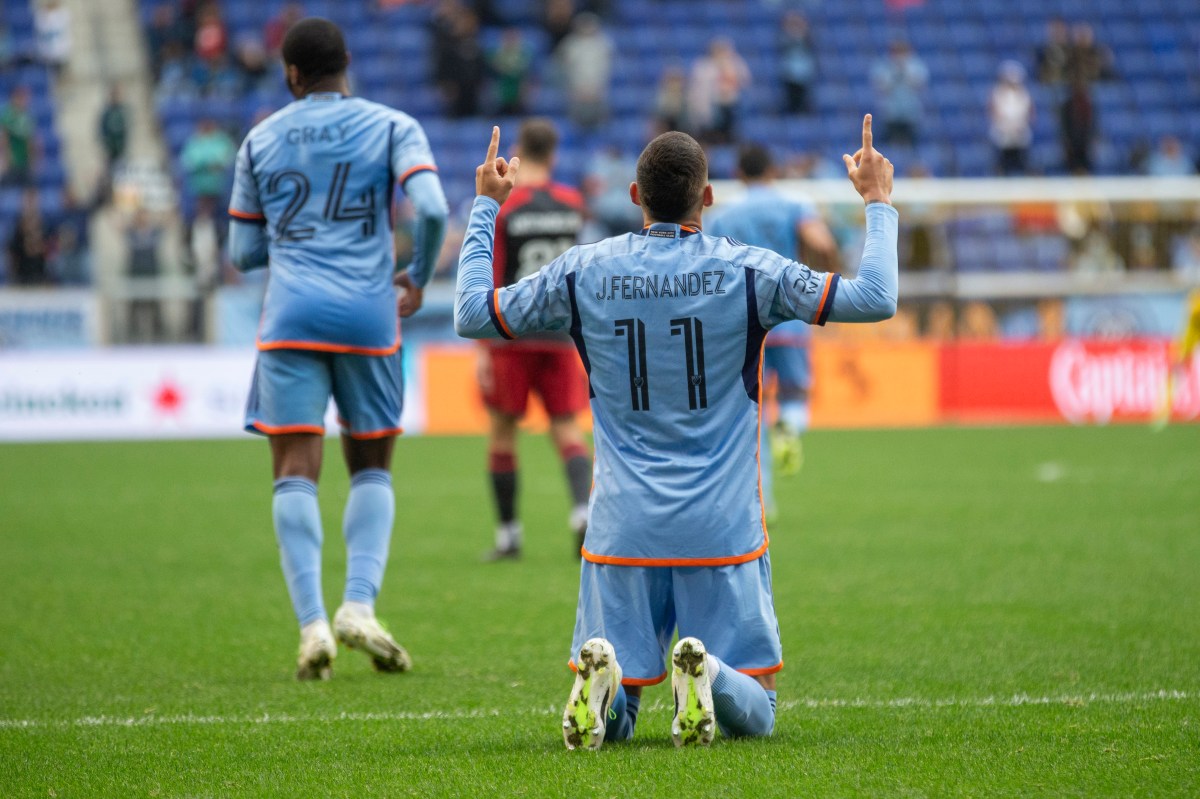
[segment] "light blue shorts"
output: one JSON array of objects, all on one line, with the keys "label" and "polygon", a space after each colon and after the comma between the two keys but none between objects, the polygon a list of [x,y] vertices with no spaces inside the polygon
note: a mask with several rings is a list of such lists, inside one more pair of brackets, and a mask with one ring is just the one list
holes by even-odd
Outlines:
[{"label": "light blue shorts", "polygon": [[713,567],[657,567],[619,566],[583,561],[572,652],[572,658],[588,638],[604,637],[613,645],[623,672],[624,685],[651,685],[667,677],[667,663],[676,627],[680,637],[695,636],[703,642],[709,652],[737,670],[752,675],[771,674],[782,668],[782,652],[778,624],[773,606],[769,554],[740,565]]},{"label": "light blue shorts", "polygon": [[403,399],[403,382],[400,350],[390,355],[374,356],[291,349],[259,351],[246,408],[245,430],[263,434],[308,433],[325,434],[324,420],[330,396],[336,402],[342,433],[361,440],[399,434]]},{"label": "light blue shorts", "polygon": [[806,391],[811,388],[812,380],[809,346],[784,345],[772,346],[769,337],[764,353],[764,372],[774,372],[777,376],[779,390],[784,391],[791,389],[801,389]]}]

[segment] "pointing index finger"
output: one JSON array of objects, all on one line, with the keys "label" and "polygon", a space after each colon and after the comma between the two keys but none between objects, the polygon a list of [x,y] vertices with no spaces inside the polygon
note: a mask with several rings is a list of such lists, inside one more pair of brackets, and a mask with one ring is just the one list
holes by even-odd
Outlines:
[{"label": "pointing index finger", "polygon": [[871,150],[873,146],[872,123],[872,114],[865,114],[863,122],[863,126],[862,139],[864,152]]},{"label": "pointing index finger", "polygon": [[493,163],[497,158],[500,134],[499,126],[494,126],[492,132],[491,140],[489,146],[487,156],[485,163]]}]

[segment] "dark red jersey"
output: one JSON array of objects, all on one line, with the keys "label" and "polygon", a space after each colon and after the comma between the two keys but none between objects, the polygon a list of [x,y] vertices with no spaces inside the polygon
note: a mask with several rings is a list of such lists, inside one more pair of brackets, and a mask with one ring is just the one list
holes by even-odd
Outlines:
[{"label": "dark red jersey", "polygon": [[585,203],[579,191],[557,183],[548,183],[540,185],[517,186],[499,211],[496,224],[494,256],[494,278],[497,289],[508,286],[537,271],[577,243],[584,220]]}]

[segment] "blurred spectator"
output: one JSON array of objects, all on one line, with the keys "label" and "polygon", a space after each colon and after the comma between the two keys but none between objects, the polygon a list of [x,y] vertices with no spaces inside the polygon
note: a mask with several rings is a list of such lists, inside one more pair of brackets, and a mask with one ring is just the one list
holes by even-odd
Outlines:
[{"label": "blurred spectator", "polygon": [[89,225],[92,208],[86,207],[78,201],[69,185],[63,188],[61,207],[56,215],[53,234],[54,246],[48,270],[57,283],[67,285],[88,285],[91,278]]},{"label": "blurred spectator", "polygon": [[701,139],[709,142],[725,144],[734,142],[739,107],[743,90],[750,85],[751,77],[748,66],[737,52],[729,39],[719,38],[710,42],[708,54],[697,61],[693,68],[689,90],[689,108]]},{"label": "blurred spectator", "polygon": [[1070,53],[1070,36],[1066,21],[1058,16],[1048,20],[1045,43],[1039,47],[1036,53],[1036,67],[1038,81],[1044,84],[1059,84],[1064,82]]},{"label": "blurred spectator", "polygon": [[496,78],[497,110],[502,115],[519,115],[525,113],[526,86],[533,60],[533,53],[524,41],[521,29],[513,27],[505,30],[499,45],[489,56],[489,67]]},{"label": "blurred spectator", "polygon": [[964,340],[985,341],[995,339],[998,333],[998,324],[996,314],[990,305],[983,301],[969,301],[963,307],[958,330],[959,338]]},{"label": "blurred spectator", "polygon": [[1040,338],[1045,341],[1058,341],[1064,337],[1066,329],[1066,319],[1065,304],[1062,299],[1054,298],[1042,299],[1037,303],[1036,310],[1038,321],[1038,333]]},{"label": "blurred spectator", "polygon": [[1188,232],[1177,237],[1172,244],[1171,261],[1171,267],[1178,277],[1195,284],[1200,284],[1200,225],[1193,228]]},{"label": "blurred spectator", "polygon": [[1001,64],[997,81],[992,88],[989,101],[990,138],[997,151],[996,169],[1000,175],[1009,176],[1026,174],[1029,148],[1032,140],[1032,125],[1034,114],[1034,105],[1025,83],[1025,70],[1018,62],[1009,60]]},{"label": "blurred spectator", "polygon": [[582,128],[595,128],[607,119],[613,52],[612,42],[602,28],[598,17],[589,13],[582,13],[575,18],[571,32],[558,46],[555,56],[563,73],[570,119]]},{"label": "blurred spectator", "polygon": [[1083,237],[1078,250],[1074,255],[1074,268],[1079,271],[1096,275],[1113,273],[1123,271],[1125,267],[1125,263],[1113,246],[1107,234],[1098,227],[1094,227]]},{"label": "blurred spectator", "polygon": [[168,43],[164,49],[159,80],[156,90],[156,97],[160,100],[167,98],[176,99],[196,96],[201,86],[197,80],[196,66],[181,43],[173,41]]},{"label": "blurred spectator", "polygon": [[[126,232],[128,251],[128,276],[132,279],[142,280],[160,277],[159,249],[163,234],[162,227],[146,209],[140,207],[135,213]],[[153,342],[162,338],[164,328],[161,303],[153,290],[145,291],[134,284],[128,311],[128,337],[133,342]]]},{"label": "blurred spectator", "polygon": [[219,284],[223,270],[224,257],[227,228],[224,223],[225,215],[218,213],[216,204],[209,198],[198,204],[196,212],[186,231],[187,262],[196,288],[196,299],[191,308],[189,328],[192,338],[197,341],[204,341],[208,330],[207,310]]},{"label": "blurred spectator", "polygon": [[110,89],[108,101],[101,113],[99,123],[99,136],[107,161],[107,170],[110,174],[114,167],[124,156],[127,147],[128,131],[128,117],[126,105],[124,104],[119,86],[115,85]]},{"label": "blurred spectator", "polygon": [[71,23],[70,12],[60,0],[46,0],[36,7],[34,14],[34,25],[37,43],[37,53],[40,60],[55,70],[56,75],[60,76],[70,57],[72,44],[70,31]]},{"label": "blurred spectator", "polygon": [[1172,176],[1185,176],[1194,174],[1194,166],[1192,161],[1185,153],[1179,139],[1174,136],[1168,135],[1161,138],[1157,148],[1146,158],[1146,174],[1159,177]]},{"label": "blurred spectator", "polygon": [[224,195],[230,169],[236,156],[236,146],[228,134],[211,119],[200,121],[196,130],[185,142],[179,159],[185,172],[185,184],[189,193],[199,201],[205,198],[217,199]]},{"label": "blurred spectator", "polygon": [[211,97],[230,100],[238,99],[244,95],[247,89],[247,74],[227,55],[223,54],[209,62],[205,84],[205,95]]},{"label": "blurred spectator", "polygon": [[573,0],[546,0],[543,18],[543,26],[548,38],[549,51],[554,52],[561,43],[571,32],[572,24],[576,11]]},{"label": "blurred spectator", "polygon": [[9,102],[0,112],[0,163],[5,168],[0,178],[0,184],[25,186],[31,184],[34,164],[39,149],[34,118],[29,110],[30,92],[27,87],[18,85],[11,92]]},{"label": "blurred spectator", "polygon": [[1068,83],[1078,78],[1088,83],[1111,80],[1116,76],[1114,68],[1112,51],[1096,42],[1094,29],[1090,23],[1078,22],[1072,28],[1065,72]]},{"label": "blurred spectator", "polygon": [[587,227],[581,235],[581,240],[588,242],[638,230],[642,227],[642,213],[640,208],[631,202],[629,187],[636,177],[636,163],[625,157],[616,147],[610,146],[596,152],[590,161],[583,183],[584,194],[587,199],[590,213]]},{"label": "blurred spectator", "polygon": [[275,61],[279,59],[283,40],[289,28],[296,22],[304,17],[305,13],[302,5],[296,2],[292,2],[284,5],[280,12],[270,19],[263,28],[262,45],[268,60]]},{"label": "blurred spectator", "polygon": [[669,66],[663,72],[656,91],[653,136],[670,131],[679,131],[688,132],[692,129],[687,106],[687,90],[685,74],[680,66]]},{"label": "blurred spectator", "polygon": [[783,79],[785,91],[784,111],[788,114],[809,114],[813,109],[812,91],[817,77],[817,66],[816,51],[807,19],[798,11],[789,11],[783,16],[780,43],[780,73]]},{"label": "blurred spectator", "polygon": [[872,71],[872,81],[879,95],[882,109],[883,132],[882,139],[891,145],[904,144],[912,148],[918,142],[923,113],[923,96],[929,80],[929,72],[923,61],[915,54],[906,41],[896,41],[891,45],[889,56],[875,64]]},{"label": "blurred spectator", "polygon": [[1077,175],[1090,174],[1092,170],[1091,149],[1096,130],[1096,116],[1090,88],[1087,82],[1077,75],[1072,81],[1069,90],[1060,107],[1060,123],[1064,154],[1064,165],[1068,173]]},{"label": "blurred spectator", "polygon": [[441,0],[435,10],[431,22],[433,39],[434,77],[444,98],[449,116],[467,117],[477,115],[479,90],[485,74],[485,58],[479,40],[479,20],[475,13],[464,6],[457,0]]},{"label": "blurred spectator", "polygon": [[196,15],[197,25],[194,40],[194,48],[196,56],[203,61],[210,63],[215,62],[226,53],[228,42],[228,37],[225,25],[221,16],[219,6],[214,2],[209,2],[199,7]]},{"label": "blurred spectator", "polygon": [[234,52],[235,63],[242,76],[242,93],[270,92],[279,85],[278,69],[272,70],[268,55],[262,44],[251,36],[240,37],[235,45]]},{"label": "blurred spectator", "polygon": [[169,3],[164,2],[154,7],[147,29],[146,35],[153,73],[156,80],[160,78],[168,47],[183,41],[181,26],[174,7]]},{"label": "blurred spectator", "polygon": [[34,189],[28,188],[23,192],[20,214],[15,223],[8,244],[8,249],[12,282],[17,285],[42,285],[48,283],[47,260],[49,243],[46,228],[40,211],[38,194]]}]

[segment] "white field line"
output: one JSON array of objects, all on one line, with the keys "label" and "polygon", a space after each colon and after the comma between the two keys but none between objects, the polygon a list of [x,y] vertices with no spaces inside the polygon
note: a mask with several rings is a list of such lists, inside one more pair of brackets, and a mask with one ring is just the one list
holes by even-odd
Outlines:
[{"label": "white field line", "polygon": [[[322,715],[277,713],[264,713],[256,715],[157,715],[150,713],[140,716],[86,716],[70,720],[21,719],[0,719],[0,730],[19,729],[233,725],[315,724],[342,722],[413,722],[465,720],[507,716],[552,716],[562,712],[560,708],[542,706],[509,710],[491,709],[459,709],[444,711],[409,712],[346,712]],[[1200,701],[1200,693],[1161,689],[1156,691],[1116,693],[1088,693],[1048,696],[1021,694],[967,698],[945,698],[901,697],[889,699],[869,699],[804,698],[779,702],[778,710],[867,709],[1014,708],[1028,706],[1062,706],[1079,707],[1094,704],[1142,704],[1150,702]],[[668,705],[660,700],[648,704],[642,711],[657,712],[668,710]]]}]

